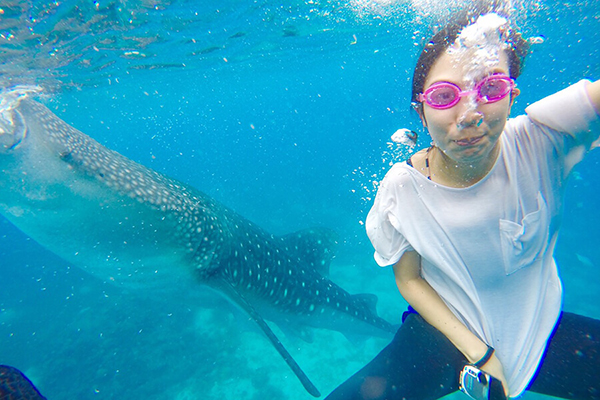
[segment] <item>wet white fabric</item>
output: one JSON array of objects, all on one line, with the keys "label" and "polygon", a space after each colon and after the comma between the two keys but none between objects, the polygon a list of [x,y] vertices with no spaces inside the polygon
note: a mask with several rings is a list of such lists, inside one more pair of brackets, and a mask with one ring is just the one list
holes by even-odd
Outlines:
[{"label": "wet white fabric", "polygon": [[561,309],[562,288],[553,256],[560,220],[565,181],[574,165],[581,160],[600,132],[598,117],[584,87],[588,81],[582,81],[528,107],[525,115],[509,120],[501,137],[501,153],[489,174],[473,186],[462,189],[445,187],[429,180],[405,162],[394,165],[381,183],[374,205],[367,218],[366,228],[375,250],[375,259],[380,266],[395,264],[405,251],[414,249],[422,256],[422,275],[458,317],[485,342],[494,347],[503,365],[512,396],[517,396],[525,390],[539,364],[547,341],[555,325]]}]

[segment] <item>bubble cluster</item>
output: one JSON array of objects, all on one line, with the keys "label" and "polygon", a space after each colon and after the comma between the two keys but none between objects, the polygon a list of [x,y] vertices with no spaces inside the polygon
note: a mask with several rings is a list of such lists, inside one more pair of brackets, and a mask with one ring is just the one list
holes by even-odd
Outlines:
[{"label": "bubble cluster", "polygon": [[510,30],[507,19],[494,13],[489,13],[479,17],[473,24],[465,27],[459,34],[454,44],[447,49],[448,54],[450,54],[455,62],[463,64],[465,75],[465,79],[472,85],[474,85],[475,80],[485,75],[488,70],[498,65],[500,61],[500,52],[508,48],[507,36]]},{"label": "bubble cluster", "polygon": [[394,164],[405,161],[416,151],[417,145],[417,134],[412,130],[405,128],[401,128],[392,134],[389,141],[387,141],[380,157],[377,161],[363,167],[359,167],[353,170],[351,174],[352,181],[356,184],[356,189],[352,189],[352,192],[359,195],[363,207],[363,211],[367,211],[371,207],[379,186],[380,181],[384,178],[386,173]]}]

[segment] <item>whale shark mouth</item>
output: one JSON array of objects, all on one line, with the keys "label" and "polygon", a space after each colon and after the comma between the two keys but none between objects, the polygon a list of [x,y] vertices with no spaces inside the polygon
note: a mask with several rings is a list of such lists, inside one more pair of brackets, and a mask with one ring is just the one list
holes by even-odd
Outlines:
[{"label": "whale shark mouth", "polygon": [[16,86],[9,89],[0,91],[0,146],[6,150],[14,150],[20,145],[27,135],[27,127],[20,112],[17,109],[23,99],[32,94],[41,92],[41,88],[37,86]]},{"label": "whale shark mouth", "polygon": [[23,141],[27,134],[27,128],[22,116],[18,111],[10,109],[0,112],[0,145],[6,150],[15,150]]}]

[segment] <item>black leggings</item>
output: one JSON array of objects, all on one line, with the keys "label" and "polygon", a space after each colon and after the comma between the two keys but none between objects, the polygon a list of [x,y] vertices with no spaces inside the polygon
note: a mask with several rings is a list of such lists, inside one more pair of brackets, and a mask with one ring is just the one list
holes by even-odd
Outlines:
[{"label": "black leggings", "polygon": [[[368,364],[336,389],[328,396],[326,400],[434,400],[458,390],[459,373],[467,362],[465,358],[446,337],[417,314],[411,313],[406,319],[389,345],[385,348]],[[541,365],[528,389],[534,392],[566,399],[591,400],[600,400],[600,321],[571,313],[563,312],[548,345]]]}]

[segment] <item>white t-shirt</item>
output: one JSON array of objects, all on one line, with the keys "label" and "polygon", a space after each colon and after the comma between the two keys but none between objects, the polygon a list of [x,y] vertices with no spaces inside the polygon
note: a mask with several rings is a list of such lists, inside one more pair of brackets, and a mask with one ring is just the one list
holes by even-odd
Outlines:
[{"label": "white t-shirt", "polygon": [[493,168],[481,181],[467,188],[450,188],[431,181],[405,162],[395,164],[381,183],[373,207],[367,216],[366,229],[375,250],[375,259],[380,266],[395,264],[405,251],[414,249],[422,256],[422,276],[431,285],[460,320],[484,341],[494,348],[503,366],[512,396],[517,396],[525,390],[540,362],[547,341],[557,321],[561,309],[562,289],[553,254],[560,222],[565,181],[574,165],[580,161],[598,137],[598,116],[585,91],[586,80],[535,103],[526,109],[527,114],[508,121],[501,137],[501,152]]}]

